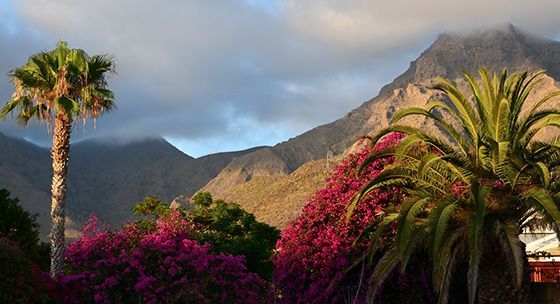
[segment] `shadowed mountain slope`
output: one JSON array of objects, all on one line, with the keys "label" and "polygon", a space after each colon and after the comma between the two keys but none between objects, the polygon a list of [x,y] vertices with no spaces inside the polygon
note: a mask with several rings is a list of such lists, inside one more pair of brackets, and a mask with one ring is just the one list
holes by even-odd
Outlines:
[{"label": "shadowed mountain slope", "polygon": [[42,232],[46,232],[50,224],[50,182],[52,169],[48,150],[37,146],[24,140],[7,137],[0,133],[0,188],[5,188],[9,190],[13,197],[18,197],[22,206],[26,209],[39,214],[38,223],[40,224]]},{"label": "shadowed mountain slope", "polygon": [[[184,154],[166,141],[158,138],[122,144],[113,141],[89,140],[72,144],[68,177],[67,208],[68,225],[70,237],[79,228],[79,224],[92,212],[96,213],[104,220],[114,225],[122,223],[131,218],[131,207],[146,195],[151,194],[156,195],[167,201],[185,193],[191,195],[219,173],[233,158],[260,148],[251,149],[244,151],[213,154],[196,159]],[[4,187],[11,191],[13,196],[17,196],[25,208],[40,215],[39,220],[43,236],[47,234],[50,224],[50,192],[51,172],[50,151],[25,141],[0,135],[0,187]]]}]

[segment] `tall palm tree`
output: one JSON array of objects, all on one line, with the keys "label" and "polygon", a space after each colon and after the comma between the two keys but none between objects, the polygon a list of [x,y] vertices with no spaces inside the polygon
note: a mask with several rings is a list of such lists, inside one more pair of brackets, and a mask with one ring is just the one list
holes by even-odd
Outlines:
[{"label": "tall palm tree", "polygon": [[44,122],[51,126],[54,121],[54,128],[51,155],[53,168],[51,209],[52,227],[50,236],[51,240],[51,273],[53,277],[61,271],[65,241],[64,235],[66,180],[70,148],[69,147],[72,124],[78,119],[96,118],[104,112],[115,108],[115,101],[113,92],[107,89],[107,75],[115,73],[115,63],[113,57],[107,54],[90,56],[84,51],[80,49],[70,49],[66,42],[60,41],[53,51],[45,51],[32,55],[24,65],[11,71],[9,76],[15,88],[12,97],[0,111],[0,118],[4,119],[8,114],[13,113],[17,122],[25,127],[32,118]]},{"label": "tall palm tree", "polygon": [[[540,72],[534,74],[520,73],[508,76],[506,69],[499,76],[480,69],[481,86],[470,73],[464,73],[472,97],[468,98],[450,81],[440,78],[434,89],[441,91],[449,98],[446,102],[437,101],[429,103],[425,108],[408,108],[397,113],[388,128],[381,131],[373,138],[373,145],[389,132],[401,132],[407,135],[400,144],[376,153],[363,165],[380,158],[395,157],[397,161],[368,183],[354,202],[358,203],[362,195],[380,186],[395,185],[404,189],[407,199],[400,209],[388,215],[373,234],[372,240],[374,245],[384,229],[396,226],[397,233],[395,241],[386,251],[375,267],[372,279],[372,291],[379,287],[390,272],[398,266],[404,271],[411,255],[417,250],[424,250],[432,259],[434,285],[439,294],[439,303],[447,303],[450,288],[459,265],[466,265],[468,303],[523,303],[527,296],[522,287],[527,278],[527,259],[524,245],[518,237],[524,228],[542,225],[557,225],[560,218],[560,192],[556,181],[560,159],[560,139],[542,142],[535,139],[536,134],[545,127],[560,127],[560,110],[544,108],[545,103],[560,92],[551,93],[531,106],[526,103],[527,98],[536,85],[542,80]],[[421,129],[398,123],[406,116],[421,116],[432,120],[448,136],[440,138]],[[455,122],[443,120],[441,112],[447,112]],[[509,294],[502,294],[508,287],[512,287]],[[375,254],[376,247],[369,254]]]}]

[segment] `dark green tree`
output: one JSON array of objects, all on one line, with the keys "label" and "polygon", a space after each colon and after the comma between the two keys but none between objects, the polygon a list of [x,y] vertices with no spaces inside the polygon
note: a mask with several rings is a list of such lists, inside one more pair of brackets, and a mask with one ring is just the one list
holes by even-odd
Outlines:
[{"label": "dark green tree", "polygon": [[151,195],[147,195],[143,200],[134,205],[132,210],[133,214],[142,218],[135,223],[144,229],[150,230],[156,228],[155,220],[167,214],[170,210],[169,206],[165,204],[155,196]]},{"label": "dark green tree", "polygon": [[270,279],[272,274],[273,266],[271,259],[276,243],[279,237],[279,230],[262,222],[257,221],[254,215],[245,211],[238,204],[226,202],[222,200],[213,200],[209,193],[203,192],[192,197],[196,208],[191,213],[194,222],[201,225],[202,228],[198,237],[201,242],[210,242],[214,251],[228,253],[235,255],[244,255],[246,259],[247,268],[266,279]]},{"label": "dark green tree", "polygon": [[47,270],[49,263],[49,245],[40,241],[39,232],[39,226],[36,221],[37,215],[31,214],[20,206],[18,198],[10,198],[10,192],[5,189],[0,189],[0,237],[5,237],[16,244],[30,260],[38,264],[42,269]]}]

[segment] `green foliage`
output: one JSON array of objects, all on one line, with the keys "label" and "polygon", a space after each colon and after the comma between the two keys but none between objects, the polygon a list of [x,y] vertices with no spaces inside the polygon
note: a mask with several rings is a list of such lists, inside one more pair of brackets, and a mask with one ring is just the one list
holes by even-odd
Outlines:
[{"label": "green foliage", "polygon": [[198,237],[199,241],[211,243],[214,251],[228,253],[235,255],[244,255],[249,269],[264,278],[270,279],[272,274],[273,266],[270,258],[273,252],[276,242],[279,237],[279,230],[264,223],[258,222],[255,218],[253,214],[247,212],[237,204],[233,203],[228,203],[222,200],[213,200],[210,194],[203,192],[192,197],[196,208],[192,211],[193,221],[203,227]]},{"label": "green foliage", "polygon": [[152,230],[156,228],[155,220],[163,216],[168,213],[170,209],[169,206],[160,201],[156,196],[148,195],[143,200],[134,205],[132,210],[133,214],[142,218],[136,223],[142,228],[148,230]]},{"label": "green foliage", "polygon": [[168,211],[169,207],[162,202],[156,197],[151,195],[149,195],[144,198],[142,202],[137,203],[132,210],[134,215],[141,216],[150,216],[154,219],[159,217],[164,214]]},{"label": "green foliage", "polygon": [[114,57],[106,54],[90,56],[84,51],[80,49],[71,49],[66,42],[60,41],[54,50],[40,52],[32,55],[24,65],[9,72],[9,76],[15,88],[13,96],[0,111],[0,119],[4,118],[11,113],[15,114],[15,120],[22,125],[27,125],[30,120],[51,121],[55,116],[62,115],[69,121],[79,118],[98,117],[103,112],[113,110],[116,106],[113,92],[107,89],[107,75],[116,73]]},{"label": "green foliage", "polygon": [[[545,127],[560,127],[560,110],[540,108],[551,98],[560,95],[560,92],[552,92],[528,108],[525,103],[531,91],[540,81],[541,71],[531,76],[527,73],[508,75],[505,69],[499,77],[480,69],[481,87],[470,74],[464,73],[472,95],[471,101],[450,81],[441,78],[433,89],[441,91],[450,99],[446,102],[431,102],[424,108],[408,108],[396,113],[389,127],[379,132],[373,139],[373,144],[391,132],[400,132],[408,135],[398,146],[385,149],[372,156],[369,162],[381,158],[394,157],[397,161],[371,180],[358,197],[382,186],[392,185],[404,190],[408,198],[399,211],[394,214],[397,233],[395,242],[380,261],[374,272],[373,287],[378,289],[392,269],[400,265],[405,270],[409,258],[418,249],[428,252],[433,262],[434,272],[433,280],[439,294],[439,303],[447,303],[454,272],[463,263],[467,263],[468,298],[470,303],[477,301],[480,278],[485,269],[480,265],[493,259],[505,267],[501,276],[510,279],[509,284],[517,291],[523,291],[525,255],[523,243],[519,239],[519,233],[526,227],[545,225],[557,226],[560,219],[560,193],[556,182],[560,157],[560,140],[542,142],[535,140],[535,135]],[[431,120],[447,134],[449,142],[421,129],[398,123],[406,116],[422,116]],[[443,121],[437,111],[447,112],[453,119],[454,123]]]},{"label": "green foliage", "polygon": [[192,199],[194,204],[198,207],[202,208],[206,208],[210,206],[212,204],[213,200],[213,199],[210,193],[206,192],[200,192],[202,193],[197,193]]},{"label": "green foliage", "polygon": [[49,246],[45,243],[40,242],[39,235],[39,226],[36,221],[37,215],[29,213],[20,206],[17,198],[10,198],[10,192],[5,189],[0,189],[0,237],[4,236],[11,241],[15,242],[23,251],[28,258],[35,262],[43,269],[48,269]]}]

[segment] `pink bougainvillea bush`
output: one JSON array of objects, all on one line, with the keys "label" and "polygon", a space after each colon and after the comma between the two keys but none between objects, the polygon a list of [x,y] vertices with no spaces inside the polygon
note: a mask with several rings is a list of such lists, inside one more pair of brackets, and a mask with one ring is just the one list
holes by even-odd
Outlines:
[{"label": "pink bougainvillea bush", "polygon": [[[385,165],[393,161],[389,159],[376,161],[368,165],[358,176],[358,170],[363,163],[373,152],[395,144],[403,137],[399,134],[395,133],[388,136],[374,148],[368,146],[357,153],[351,154],[336,167],[331,177],[327,179],[327,185],[306,203],[299,218],[282,231],[281,239],[277,243],[277,253],[274,259],[275,269],[274,280],[281,303],[362,303],[365,299],[368,278],[372,267],[366,263],[347,271],[350,266],[363,255],[364,251],[369,245],[367,238],[357,239],[368,225],[382,219],[387,207],[397,205],[403,200],[403,194],[397,188],[388,188],[372,191],[366,195],[347,221],[347,207],[349,202],[358,191],[362,189],[366,182],[381,172]],[[430,270],[418,266],[414,275],[392,275],[390,280],[395,282],[378,292],[383,293],[400,292],[413,295],[416,287],[420,293],[425,294],[427,289],[429,294],[416,297],[412,303],[422,303],[417,300],[422,297],[431,299]],[[395,284],[408,289],[397,289]],[[390,232],[385,238],[391,238]]]},{"label": "pink bougainvillea bush", "polygon": [[209,253],[210,245],[202,245],[193,239],[193,225],[178,212],[173,212],[157,220],[155,229],[146,229],[134,224],[125,226],[119,231],[112,231],[98,223],[95,217],[90,218],[85,226],[82,237],[69,245],[66,255],[67,274],[59,280],[68,292],[65,302],[70,303],[268,303],[272,301],[269,283],[259,278],[256,274],[249,272],[245,266],[243,257]]}]

